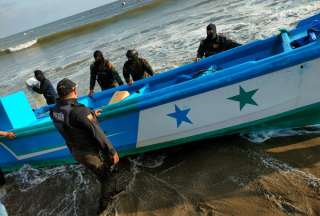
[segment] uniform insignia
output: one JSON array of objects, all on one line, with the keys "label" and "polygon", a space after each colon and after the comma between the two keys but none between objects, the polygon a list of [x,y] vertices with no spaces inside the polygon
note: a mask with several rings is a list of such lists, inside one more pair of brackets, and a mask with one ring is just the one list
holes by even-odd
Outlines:
[{"label": "uniform insignia", "polygon": [[94,119],[93,115],[91,113],[87,115],[88,120],[92,122]]},{"label": "uniform insignia", "polygon": [[53,112],[52,115],[54,118],[60,121],[64,121],[64,114],[59,112]]}]

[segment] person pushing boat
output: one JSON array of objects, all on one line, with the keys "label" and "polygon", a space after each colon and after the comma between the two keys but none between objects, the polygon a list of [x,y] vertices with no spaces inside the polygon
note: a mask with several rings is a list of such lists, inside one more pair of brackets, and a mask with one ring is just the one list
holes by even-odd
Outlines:
[{"label": "person pushing boat", "polygon": [[40,70],[35,70],[34,73],[35,78],[40,82],[40,86],[35,85],[31,86],[32,90],[40,94],[44,94],[43,95],[48,105],[53,104],[56,102],[57,94],[51,82],[45,77],[43,72]]},{"label": "person pushing boat", "polygon": [[213,55],[233,48],[242,45],[220,34],[217,34],[216,25],[211,23],[207,26],[207,36],[205,39],[201,40],[197,53],[196,61],[200,61],[199,60],[204,57],[208,57]]},{"label": "person pushing boat", "polygon": [[152,68],[146,59],[142,58],[139,57],[137,50],[133,49],[127,51],[126,55],[128,59],[125,63],[123,67],[123,76],[127,84],[131,84],[135,81],[137,81],[145,78],[148,76],[153,76],[154,72]]},{"label": "person pushing boat", "polygon": [[[72,81],[68,79],[62,79],[57,85],[57,90],[59,97],[56,105],[50,110],[50,116],[55,126],[64,139],[71,153],[76,160],[94,173],[101,184],[101,194],[99,208],[99,212],[103,211],[112,197],[117,191],[115,174],[111,172],[111,167],[119,162],[119,157],[117,152],[114,148],[112,144],[107,138],[100,126],[97,120],[97,113],[77,102],[77,93],[76,84]],[[101,154],[105,156],[102,159]]]},{"label": "person pushing boat", "polygon": [[94,87],[97,80],[102,90],[106,90],[117,86],[118,85],[123,85],[123,82],[118,73],[114,67],[109,60],[105,59],[101,51],[97,50],[96,50],[93,55],[95,60],[90,66],[90,79],[89,96],[92,96],[94,92]]}]

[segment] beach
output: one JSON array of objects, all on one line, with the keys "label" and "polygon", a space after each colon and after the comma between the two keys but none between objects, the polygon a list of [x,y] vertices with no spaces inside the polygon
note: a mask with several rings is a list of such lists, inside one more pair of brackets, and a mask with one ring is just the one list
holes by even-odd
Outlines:
[{"label": "beach", "polygon": [[[320,139],[316,133],[311,135],[274,138],[262,144],[254,144],[238,136],[229,136],[192,143],[179,147],[163,150],[123,159],[121,172],[122,180],[127,186],[125,190],[116,196],[105,215],[242,215],[320,215],[320,160],[319,156],[320,146]],[[84,170],[80,165],[70,165],[65,167],[46,169],[33,169],[29,167],[25,167],[18,172],[11,174],[6,190],[5,204],[10,215],[90,215],[97,207],[96,197],[99,192],[99,185],[92,175]]]},{"label": "beach", "polygon": [[[148,60],[157,73],[164,73],[169,69],[192,62],[201,39],[205,37],[205,27],[211,22],[216,24],[219,32],[240,43],[244,44],[279,34],[279,28],[293,28],[298,21],[320,12],[320,1],[310,0],[273,0],[267,1],[251,0],[247,1],[241,0],[212,1],[202,0],[178,0],[146,1],[134,0],[127,3],[124,7],[119,1],[5,38],[0,39],[0,96],[24,89],[34,109],[44,104],[43,98],[27,89],[24,82],[33,75],[34,69],[41,69],[54,85],[64,77],[74,80],[78,85],[80,95],[87,95],[89,86],[90,65],[93,61],[93,51],[100,50],[111,61],[121,76],[126,50],[136,48],[140,55]],[[135,215],[139,216],[152,215],[320,215],[320,127],[316,125],[302,128],[261,131],[248,134],[238,134],[190,143],[180,146],[123,158],[120,163],[119,184],[126,185],[125,190],[115,197],[104,215]],[[37,215],[94,215],[98,206],[99,184],[93,175],[77,164],[56,167],[36,168],[25,165],[21,169],[7,175],[7,184],[0,189],[0,198],[10,215],[32,216]]]}]

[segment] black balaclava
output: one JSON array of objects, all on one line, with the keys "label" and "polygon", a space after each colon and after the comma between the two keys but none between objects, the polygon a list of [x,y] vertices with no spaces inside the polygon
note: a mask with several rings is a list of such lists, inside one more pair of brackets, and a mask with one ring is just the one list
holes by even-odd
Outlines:
[{"label": "black balaclava", "polygon": [[100,64],[104,62],[104,57],[101,51],[100,50],[96,50],[93,55],[96,63]]},{"label": "black balaclava", "polygon": [[42,71],[40,70],[35,70],[34,73],[35,78],[39,81],[41,82],[45,80],[45,77]]},{"label": "black balaclava", "polygon": [[207,38],[215,38],[217,34],[216,27],[216,25],[211,23],[207,26],[207,31],[209,30],[213,30],[213,32],[208,32],[210,33],[207,32]]}]

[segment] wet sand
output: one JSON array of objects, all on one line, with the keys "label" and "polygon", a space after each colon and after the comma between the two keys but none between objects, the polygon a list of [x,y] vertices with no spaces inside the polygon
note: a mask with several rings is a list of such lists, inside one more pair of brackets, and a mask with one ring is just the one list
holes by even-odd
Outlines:
[{"label": "wet sand", "polygon": [[[127,184],[126,190],[117,195],[104,215],[118,215],[122,216],[133,215],[139,216],[156,215],[320,215],[320,137],[313,135],[302,135],[304,136],[274,138],[262,144],[253,144],[238,136],[223,137],[189,144],[169,149],[153,152],[138,156],[122,159],[119,180],[121,184]],[[92,175],[78,165],[72,165],[48,169],[34,169],[26,167],[8,177],[8,184],[2,189],[0,194],[6,194],[2,199],[10,215],[95,215],[99,196],[99,185]]]},{"label": "wet sand", "polygon": [[227,215],[320,215],[320,138],[309,136],[273,139],[262,145],[251,144],[237,136],[221,138],[193,144],[170,153],[162,166],[156,169],[141,169],[130,189],[126,192],[118,196],[115,206],[119,215]]}]

